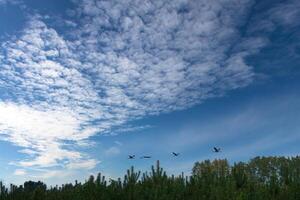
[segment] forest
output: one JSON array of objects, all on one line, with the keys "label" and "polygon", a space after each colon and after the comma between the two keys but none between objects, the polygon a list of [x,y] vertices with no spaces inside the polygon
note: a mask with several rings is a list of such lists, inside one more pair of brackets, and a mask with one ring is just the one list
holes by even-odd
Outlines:
[{"label": "forest", "polygon": [[52,187],[48,187],[42,182],[27,181],[23,185],[17,186],[12,184],[8,186],[0,182],[0,200],[268,200],[300,200],[300,156],[295,157],[256,157],[246,162],[239,162],[230,164],[226,159],[207,160],[195,163],[189,176],[182,174],[178,176],[170,175],[161,167],[159,161],[151,169],[151,171],[142,173],[135,170],[133,166],[128,170],[122,179],[113,180],[107,179],[99,173],[97,177],[91,176],[83,183],[77,181],[59,186]]}]

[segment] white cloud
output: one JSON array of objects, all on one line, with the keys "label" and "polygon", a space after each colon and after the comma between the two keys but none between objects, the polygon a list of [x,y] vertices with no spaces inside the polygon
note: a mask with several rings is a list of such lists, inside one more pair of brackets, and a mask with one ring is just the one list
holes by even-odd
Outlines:
[{"label": "white cloud", "polygon": [[[264,38],[243,38],[237,30],[242,21],[245,11],[250,7],[250,1],[187,1],[183,0],[169,1],[103,1],[83,0],[78,2],[77,9],[72,12],[81,18],[72,20],[72,34],[62,32],[60,35],[55,29],[50,27],[38,17],[32,17],[21,34],[2,44],[0,54],[1,69],[0,74],[0,130],[1,138],[23,148],[22,153],[29,154],[30,158],[18,162],[15,164],[30,168],[46,168],[60,166],[71,169],[85,168],[89,169],[95,166],[98,161],[87,157],[75,148],[89,141],[90,136],[100,133],[109,132],[115,127],[120,127],[128,121],[147,116],[188,108],[209,98],[222,95],[227,91],[246,86],[253,81],[254,73],[252,67],[245,62],[245,57],[255,53],[266,44]],[[73,149],[69,148],[68,142],[74,143]],[[110,153],[116,153],[117,149],[112,149]]]},{"label": "white cloud", "polygon": [[6,0],[0,0],[0,5],[6,4],[8,1]]},{"label": "white cloud", "polygon": [[105,154],[108,156],[114,156],[120,154],[120,150],[119,147],[114,146],[112,147],[111,147],[105,151]]},{"label": "white cloud", "polygon": [[31,177],[37,180],[37,181],[43,179],[49,179],[54,177],[57,179],[55,180],[60,179],[64,177],[67,177],[74,174],[74,172],[73,171],[59,170],[46,170],[44,171],[39,171],[41,172],[37,175],[32,175]]},{"label": "white cloud", "polygon": [[[261,12],[256,13],[253,17],[253,20],[250,22],[249,27],[249,32],[253,33],[254,31],[256,35],[261,35],[270,32],[274,31],[274,30],[279,27],[286,29],[291,29],[291,28],[299,26],[300,8],[300,2],[296,0],[286,0],[288,1],[274,3],[274,6],[271,6],[267,8]],[[258,7],[261,6],[259,1],[258,6]]]},{"label": "white cloud", "polygon": [[18,152],[23,153],[29,155],[33,155],[37,154],[37,152],[33,150],[29,149],[21,149],[23,150],[19,150]]},{"label": "white cloud", "polygon": [[115,141],[114,143],[119,146],[122,146],[123,144],[123,143],[119,141]]},{"label": "white cloud", "polygon": [[67,168],[70,169],[91,169],[95,168],[95,167],[99,162],[93,159],[88,159],[90,160],[85,160],[81,162],[82,161],[77,162],[73,162],[69,164],[67,164]]},{"label": "white cloud", "polygon": [[292,26],[299,25],[298,18],[299,20],[300,14],[300,10],[299,12],[300,6],[300,2],[296,0],[289,0],[291,1],[283,2],[274,7],[269,10],[267,14],[269,15],[270,20],[281,25],[287,25]]},{"label": "white cloud", "polygon": [[0,7],[1,5],[12,4],[19,4],[22,2],[19,0],[0,0]]},{"label": "white cloud", "polygon": [[14,171],[14,175],[19,176],[25,175],[28,173],[23,169],[17,169]]},{"label": "white cloud", "polygon": [[0,127],[2,139],[12,142],[12,143],[21,147],[27,148],[20,151],[21,152],[35,157],[32,159],[18,162],[17,165],[25,167],[50,167],[59,165],[59,161],[66,159],[70,160],[72,162],[89,162],[89,160],[84,159],[82,154],[78,152],[65,149],[63,149],[63,141],[67,140],[72,141],[77,141],[84,137],[84,130],[81,131],[80,122],[69,113],[60,111],[41,111],[35,110],[27,106],[0,102]]}]

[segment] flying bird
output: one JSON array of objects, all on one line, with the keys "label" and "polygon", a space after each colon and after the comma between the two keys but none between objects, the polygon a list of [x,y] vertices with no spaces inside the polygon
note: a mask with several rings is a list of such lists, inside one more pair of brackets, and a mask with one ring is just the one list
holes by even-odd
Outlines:
[{"label": "flying bird", "polygon": [[179,156],[180,153],[178,153],[172,152],[172,153],[175,157]]},{"label": "flying bird", "polygon": [[141,159],[147,159],[151,158],[151,156],[142,156]]},{"label": "flying bird", "polygon": [[216,153],[217,153],[221,152],[221,148],[215,147],[213,147],[213,151]]},{"label": "flying bird", "polygon": [[128,159],[134,159],[135,157],[135,155],[128,155]]}]

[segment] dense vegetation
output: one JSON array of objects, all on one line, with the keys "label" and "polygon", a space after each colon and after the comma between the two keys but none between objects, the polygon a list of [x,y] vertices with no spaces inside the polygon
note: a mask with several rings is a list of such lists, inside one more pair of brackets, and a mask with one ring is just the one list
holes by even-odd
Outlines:
[{"label": "dense vegetation", "polygon": [[219,160],[198,162],[194,164],[192,175],[186,178],[183,174],[178,176],[167,176],[166,172],[159,166],[159,161],[156,166],[152,166],[152,171],[144,173],[134,171],[133,166],[122,179],[107,181],[100,173],[95,179],[92,175],[85,183],[66,184],[59,187],[52,187],[47,189],[46,185],[41,182],[26,181],[23,186],[19,186],[11,185],[9,189],[0,182],[0,200],[6,200],[10,199],[21,200],[80,200],[162,200],[201,200],[239,200],[243,199],[264,200],[269,199],[276,200],[278,199],[283,200],[300,199],[300,157],[291,157],[293,158],[277,157],[257,157],[246,163],[241,162],[231,165],[225,160]]}]

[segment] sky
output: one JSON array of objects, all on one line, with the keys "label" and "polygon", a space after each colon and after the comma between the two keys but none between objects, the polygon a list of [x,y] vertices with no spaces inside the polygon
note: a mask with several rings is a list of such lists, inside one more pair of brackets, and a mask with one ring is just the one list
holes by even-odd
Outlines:
[{"label": "sky", "polygon": [[[89,175],[100,172],[110,178],[120,177],[132,165],[145,172],[158,159],[169,174],[190,173],[194,163],[201,160],[226,158],[231,162],[246,161],[256,156],[297,156],[300,149],[300,122],[300,0],[267,0],[263,1],[245,0],[159,0],[155,1],[141,0],[103,1],[95,0],[0,0],[0,179],[6,183],[22,184],[25,180],[40,180],[53,185],[87,179]],[[223,150],[216,154],[211,151],[215,145]],[[135,154],[137,159],[129,160],[127,156]],[[171,152],[179,152],[181,156],[173,157]],[[145,155],[151,155],[150,159],[139,159]]]}]

